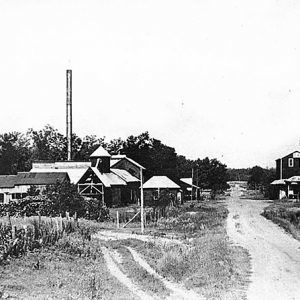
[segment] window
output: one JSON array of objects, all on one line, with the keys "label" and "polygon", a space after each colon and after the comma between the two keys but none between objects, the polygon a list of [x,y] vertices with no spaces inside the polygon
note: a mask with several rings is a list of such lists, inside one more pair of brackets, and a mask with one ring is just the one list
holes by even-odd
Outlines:
[{"label": "window", "polygon": [[2,193],[0,193],[0,203],[4,203],[4,194]]},{"label": "window", "polygon": [[289,158],[288,161],[288,167],[294,167],[294,159],[293,158]]},{"label": "window", "polygon": [[153,200],[158,200],[159,194],[159,192],[157,190],[153,192]]}]

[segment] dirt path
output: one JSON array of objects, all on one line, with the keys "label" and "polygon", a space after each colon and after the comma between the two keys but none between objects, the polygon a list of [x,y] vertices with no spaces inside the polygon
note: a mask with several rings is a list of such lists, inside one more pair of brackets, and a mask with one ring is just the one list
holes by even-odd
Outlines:
[{"label": "dirt path", "polygon": [[252,273],[250,280],[251,281],[247,295],[248,300],[256,299],[259,300],[279,300],[300,299],[300,242],[294,239],[281,228],[260,215],[263,208],[269,204],[265,201],[260,201],[240,199],[241,191],[239,187],[234,188],[228,201],[229,214],[227,224],[227,231],[229,236],[233,242],[247,249],[251,255]]},{"label": "dirt path", "polygon": [[156,298],[154,298],[143,291],[132,282],[129,277],[120,270],[115,261],[115,260],[119,261],[119,258],[115,252],[114,255],[117,256],[114,261],[112,253],[110,254],[108,249],[104,247],[101,247],[102,252],[107,266],[112,275],[114,276],[123,284],[135,295],[141,299],[152,300]]},{"label": "dirt path", "polygon": [[[110,250],[105,247],[101,247],[102,252],[107,266],[112,275],[129,289],[133,294],[141,299],[166,299],[165,297],[156,296],[150,295],[143,291],[141,287],[133,283],[129,274],[122,272],[119,266],[122,262],[123,256],[116,250]],[[171,293],[167,299],[173,300],[200,300],[205,299],[191,290],[187,290],[184,286],[168,280],[156,272],[137,251],[130,247],[126,247],[129,251],[134,261],[136,262],[151,275],[160,280],[163,284]],[[177,240],[164,238],[153,238],[152,236],[140,235],[136,235],[124,233],[107,231],[102,231],[93,236],[103,241],[115,240],[119,240],[131,238],[139,239],[145,241],[154,241],[158,243],[183,243]]]},{"label": "dirt path", "polygon": [[148,273],[154,276],[163,282],[166,287],[167,288],[172,291],[172,294],[171,294],[169,299],[181,299],[194,300],[198,300],[205,299],[191,290],[186,289],[182,286],[173,282],[171,282],[167,280],[156,272],[135,250],[129,247],[127,247],[131,253],[135,261],[139,263],[139,265],[143,267]]}]

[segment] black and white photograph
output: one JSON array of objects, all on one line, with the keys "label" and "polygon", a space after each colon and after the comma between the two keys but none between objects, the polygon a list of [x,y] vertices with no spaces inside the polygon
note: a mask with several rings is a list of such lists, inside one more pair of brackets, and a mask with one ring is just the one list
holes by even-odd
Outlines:
[{"label": "black and white photograph", "polygon": [[0,0],[0,299],[23,300],[293,300],[300,299],[300,2],[296,0],[13,0]]}]

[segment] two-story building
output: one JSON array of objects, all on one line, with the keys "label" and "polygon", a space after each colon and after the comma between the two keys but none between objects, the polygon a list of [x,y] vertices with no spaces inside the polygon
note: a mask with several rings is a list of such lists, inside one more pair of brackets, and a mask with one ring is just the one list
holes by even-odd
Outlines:
[{"label": "two-story building", "polygon": [[300,179],[299,181],[300,175],[300,151],[297,150],[287,155],[277,159],[276,162],[276,180],[271,183],[275,190],[279,199],[288,198],[299,198],[300,188]]}]

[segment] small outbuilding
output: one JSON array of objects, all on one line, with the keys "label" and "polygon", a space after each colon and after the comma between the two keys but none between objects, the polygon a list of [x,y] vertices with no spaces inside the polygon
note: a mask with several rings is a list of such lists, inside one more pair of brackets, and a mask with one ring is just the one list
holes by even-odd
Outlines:
[{"label": "small outbuilding", "polygon": [[150,205],[152,206],[155,202],[159,200],[160,195],[164,192],[168,192],[173,199],[178,203],[181,203],[182,199],[182,192],[180,186],[166,176],[154,176],[144,183],[143,187],[144,193],[144,197],[145,205]]},{"label": "small outbuilding", "polygon": [[200,189],[197,185],[193,184],[193,180],[191,176],[190,178],[181,178],[180,181],[180,185],[183,191],[183,194],[184,200],[198,199],[200,196]]}]

